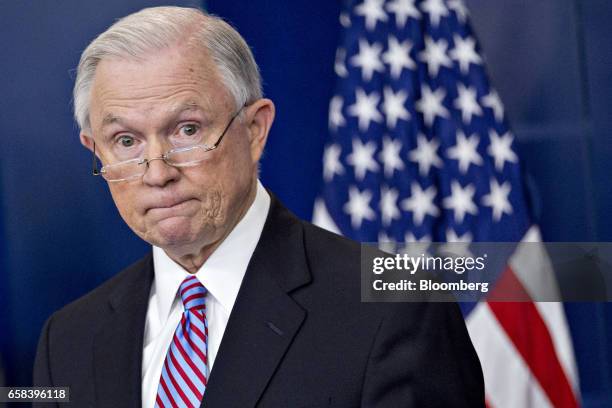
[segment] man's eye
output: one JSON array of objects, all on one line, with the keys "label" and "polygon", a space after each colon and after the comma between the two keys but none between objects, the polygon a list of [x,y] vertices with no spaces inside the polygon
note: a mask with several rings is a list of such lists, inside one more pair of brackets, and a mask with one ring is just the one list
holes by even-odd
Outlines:
[{"label": "man's eye", "polygon": [[124,135],[120,137],[118,141],[121,145],[123,147],[131,147],[134,145],[135,141],[135,140],[132,136]]},{"label": "man's eye", "polygon": [[199,129],[199,127],[197,125],[193,124],[188,124],[181,127],[181,133],[186,136],[192,136],[196,134]]}]

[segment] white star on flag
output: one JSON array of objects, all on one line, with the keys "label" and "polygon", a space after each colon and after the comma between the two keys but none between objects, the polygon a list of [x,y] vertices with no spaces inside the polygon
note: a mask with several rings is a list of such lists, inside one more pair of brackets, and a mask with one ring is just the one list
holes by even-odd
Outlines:
[{"label": "white star on flag", "polygon": [[411,42],[407,40],[401,43],[394,36],[389,36],[388,43],[388,49],[382,56],[382,60],[386,63],[390,65],[392,78],[397,79],[400,77],[404,68],[412,69],[416,69],[416,65],[410,56],[410,52],[413,46]]},{"label": "white star on flag", "polygon": [[409,255],[416,257],[423,255],[427,255],[429,247],[431,243],[431,239],[430,235],[426,234],[421,237],[417,239],[412,232],[407,232],[404,237],[404,244],[400,252]]},{"label": "white star on flag", "polygon": [[411,232],[407,232],[404,237],[404,242],[413,244],[420,243],[425,244],[424,247],[427,248],[431,242],[431,236],[428,234],[423,235],[421,238],[416,238],[416,236]]},{"label": "white star on flag", "polygon": [[376,215],[370,206],[370,202],[372,198],[371,191],[365,190],[362,192],[354,186],[349,186],[349,198],[343,207],[343,210],[351,217],[351,224],[354,229],[360,228],[364,219],[372,221],[376,218]]},{"label": "white star on flag", "polygon": [[457,35],[454,35],[454,47],[449,54],[454,60],[458,61],[461,71],[464,75],[468,75],[470,64],[481,64],[482,60],[478,53],[475,51],[476,43],[473,37],[467,37],[464,39]]},{"label": "white star on flag", "polygon": [[343,48],[338,48],[336,51],[334,67],[335,72],[339,77],[346,78],[348,75],[348,71],[345,64],[346,52],[347,51]]},{"label": "white star on flag", "polygon": [[465,87],[462,83],[458,83],[457,90],[458,88],[458,95],[454,102],[454,106],[461,111],[462,115],[462,120],[466,125],[470,123],[474,115],[482,116],[482,109],[477,101],[476,89],[471,87]]},{"label": "white star on flag", "polygon": [[339,16],[339,21],[344,28],[349,28],[351,25],[351,21],[349,16],[348,13],[344,12],[341,12]]},{"label": "white star on flag", "polygon": [[440,254],[449,255],[456,257],[462,256],[465,257],[474,257],[470,250],[469,247],[473,239],[472,235],[469,231],[464,233],[460,236],[456,233],[454,229],[448,228],[446,232],[446,244],[440,246],[439,250]]},{"label": "white star on flag", "polygon": [[442,17],[448,16],[449,13],[447,8],[444,4],[444,0],[425,0],[421,5],[422,10],[429,14],[430,20],[433,26],[436,27],[438,26]]},{"label": "white star on flag", "polygon": [[323,164],[324,180],[327,181],[331,181],[336,174],[340,175],[344,173],[344,168],[340,161],[341,147],[337,144],[331,144],[325,149],[323,158],[324,166]]},{"label": "white star on flag", "polygon": [[482,197],[482,201],[483,205],[491,207],[493,214],[493,219],[496,223],[502,218],[503,214],[512,215],[513,209],[508,199],[508,197],[511,191],[511,184],[507,181],[500,185],[494,177],[490,181],[490,192]]},{"label": "white star on flag", "polygon": [[437,139],[433,138],[430,142],[424,134],[417,134],[417,147],[409,152],[409,159],[414,162],[418,162],[419,172],[422,176],[427,176],[432,166],[440,168],[442,167],[443,163],[437,153],[440,143]]},{"label": "white star on flag", "polygon": [[382,52],[383,46],[378,43],[369,44],[367,40],[363,39],[359,39],[359,53],[352,57],[350,61],[352,65],[360,67],[363,80],[367,82],[371,80],[374,72],[384,72],[384,66],[380,58],[380,53]]},{"label": "white star on flag", "polygon": [[368,31],[372,31],[375,27],[378,21],[386,22],[388,19],[387,13],[383,9],[384,0],[366,0],[355,8],[355,13],[365,17],[365,24]]},{"label": "white star on flag", "polygon": [[377,242],[379,243],[379,249],[386,252],[393,252],[395,247],[395,241],[388,236],[384,231],[379,231],[378,238]]},{"label": "white star on flag", "polygon": [[332,97],[330,101],[329,112],[329,129],[335,131],[340,127],[345,125],[346,123],[345,119],[342,113],[343,102],[343,98],[337,95]]},{"label": "white star on flag", "polygon": [[395,128],[398,119],[408,120],[410,116],[404,105],[407,98],[407,93],[403,90],[399,90],[396,94],[391,87],[388,86],[383,89],[383,99],[382,110],[386,117],[387,127],[391,129]]},{"label": "white star on flag", "polygon": [[411,17],[415,19],[420,19],[421,15],[414,3],[414,0],[395,0],[388,3],[386,7],[388,11],[395,14],[396,24],[398,28],[402,29],[405,25],[408,17]]},{"label": "white star on flag", "polygon": [[495,130],[490,130],[489,134],[490,136],[490,144],[487,151],[494,159],[495,166],[496,170],[502,172],[505,162],[518,163],[518,158],[514,151],[510,148],[513,141],[513,136],[509,131],[502,136],[498,135]]},{"label": "white star on flag", "polygon": [[454,11],[459,22],[461,23],[465,23],[467,19],[468,13],[468,11],[464,4],[462,0],[448,0],[447,4],[449,9]]},{"label": "white star on flag", "polygon": [[433,125],[436,116],[443,118],[449,118],[449,111],[444,107],[443,102],[446,94],[442,86],[435,91],[432,91],[428,85],[424,84],[421,89],[421,99],[418,100],[415,105],[416,110],[417,110],[423,114],[425,125],[429,127]]},{"label": "white star on flag", "polygon": [[425,37],[425,49],[419,53],[419,59],[427,64],[428,72],[431,78],[435,78],[438,74],[440,67],[443,66],[448,68],[452,68],[452,61],[447,54],[448,42],[442,38],[436,42],[430,37]]},{"label": "white star on flag", "polygon": [[378,103],[380,99],[380,95],[373,91],[370,95],[366,94],[362,88],[356,88],[356,103],[348,107],[348,113],[349,115],[358,117],[358,125],[361,132],[366,132],[368,129],[371,121],[382,123],[383,118],[377,108]]},{"label": "white star on flag", "polygon": [[404,163],[400,157],[400,153],[402,145],[400,140],[392,140],[389,136],[385,135],[383,138],[383,146],[381,151],[379,154],[379,161],[383,164],[384,168],[384,173],[387,178],[389,178],[393,176],[395,170],[400,171],[404,169]]},{"label": "white star on flag", "polygon": [[397,206],[397,201],[399,194],[397,190],[383,185],[381,188],[380,207],[382,223],[385,226],[389,226],[393,220],[400,218],[400,212]]},{"label": "white star on flag", "polygon": [[378,235],[378,240],[377,238],[378,246],[379,250],[389,253],[395,253],[396,251],[396,242],[383,231],[380,231]]},{"label": "white star on flag", "polygon": [[444,208],[453,210],[454,214],[455,223],[462,223],[466,214],[477,215],[478,213],[478,207],[474,204],[473,199],[475,192],[475,188],[472,184],[468,184],[464,189],[457,180],[453,180],[451,184],[451,195],[444,198],[443,203]]},{"label": "white star on flag", "polygon": [[450,228],[448,228],[446,234],[446,241],[450,243],[471,243],[473,239],[472,235],[469,231],[460,236],[456,233],[454,229]]},{"label": "white star on flag", "polygon": [[429,215],[435,217],[439,215],[439,209],[433,202],[437,192],[435,186],[433,185],[424,190],[423,190],[418,182],[412,182],[411,187],[411,194],[409,198],[403,200],[401,204],[403,209],[412,213],[413,223],[416,226],[421,226],[426,215]]},{"label": "white star on flag", "polygon": [[482,98],[482,105],[493,110],[494,116],[497,122],[501,122],[503,118],[504,112],[504,108],[500,98],[496,90],[490,90],[489,94],[488,94]]},{"label": "white star on flag", "polygon": [[447,157],[458,161],[458,167],[461,173],[466,174],[469,168],[470,164],[479,165],[483,165],[483,159],[477,151],[478,145],[480,140],[477,134],[474,134],[467,138],[462,131],[458,131],[456,140],[456,144],[452,147],[447,149]]},{"label": "white star on flag", "polygon": [[374,155],[376,148],[375,142],[370,140],[366,144],[362,143],[358,136],[352,139],[352,153],[347,158],[347,162],[354,167],[355,175],[358,181],[362,181],[368,171],[375,172],[379,169],[379,164],[374,160]]}]

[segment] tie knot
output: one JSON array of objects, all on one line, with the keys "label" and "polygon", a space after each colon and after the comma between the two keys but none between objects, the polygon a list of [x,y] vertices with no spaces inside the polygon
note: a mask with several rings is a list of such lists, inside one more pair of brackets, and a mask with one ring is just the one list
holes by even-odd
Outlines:
[{"label": "tie knot", "polygon": [[195,276],[189,276],[184,280],[180,286],[179,290],[184,307],[185,311],[192,309],[201,309],[205,307],[205,301],[206,289],[199,281]]}]

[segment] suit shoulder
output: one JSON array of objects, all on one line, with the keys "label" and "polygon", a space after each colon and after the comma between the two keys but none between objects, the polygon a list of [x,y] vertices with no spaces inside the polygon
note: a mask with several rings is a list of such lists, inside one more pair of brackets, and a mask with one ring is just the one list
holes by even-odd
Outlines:
[{"label": "suit shoulder", "polygon": [[323,292],[329,292],[330,297],[336,301],[343,297],[348,296],[346,300],[351,303],[359,300],[360,286],[361,246],[359,242],[349,239],[326,230],[303,220],[304,236],[304,246],[309,269],[315,286]]},{"label": "suit shoulder", "polygon": [[345,261],[350,258],[358,260],[361,252],[361,247],[359,242],[353,240],[324,229],[306,221],[302,221],[307,249],[324,255],[329,255],[327,261],[340,260]]}]

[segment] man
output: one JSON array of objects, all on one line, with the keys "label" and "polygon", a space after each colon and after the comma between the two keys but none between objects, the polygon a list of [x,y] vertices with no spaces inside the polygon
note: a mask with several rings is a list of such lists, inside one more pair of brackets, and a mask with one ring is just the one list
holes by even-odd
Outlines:
[{"label": "man", "polygon": [[151,254],[87,295],[52,315],[42,331],[35,367],[35,385],[70,386],[72,406],[120,407],[187,406],[228,407],[339,407],[484,406],[483,382],[479,362],[470,342],[457,305],[450,303],[360,303],[359,245],[295,218],[257,179],[258,165],[275,115],[272,101],[263,98],[257,66],[245,41],[229,25],[198,10],[173,7],[144,9],[119,21],[93,41],[81,56],[74,92],[75,115],[81,129],[80,141],[97,156],[103,167],[93,170],[105,178],[121,216],[135,233],[154,247]]}]

